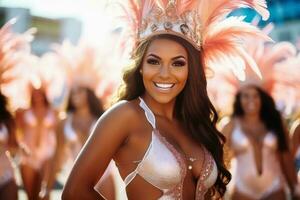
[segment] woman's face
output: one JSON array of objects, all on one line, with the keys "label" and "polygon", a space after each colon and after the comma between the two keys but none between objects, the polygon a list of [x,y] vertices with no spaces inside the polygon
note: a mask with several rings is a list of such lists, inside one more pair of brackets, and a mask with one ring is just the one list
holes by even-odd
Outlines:
[{"label": "woman's face", "polygon": [[34,105],[44,105],[46,100],[45,101],[44,91],[41,89],[32,89],[32,100]]},{"label": "woman's face", "polygon": [[255,87],[250,86],[246,86],[241,92],[241,102],[242,108],[245,114],[259,114],[261,107],[261,102],[259,93]]},{"label": "woman's face", "polygon": [[85,89],[81,87],[74,87],[72,90],[71,96],[71,100],[74,107],[77,108],[81,107],[87,104],[87,93]]},{"label": "woman's face", "polygon": [[165,39],[157,39],[152,41],[148,48],[144,57],[140,71],[141,72],[146,92],[159,103],[167,103],[175,99],[178,94],[182,91],[185,86],[188,76],[188,57],[187,52],[183,46],[176,42],[171,40]]}]

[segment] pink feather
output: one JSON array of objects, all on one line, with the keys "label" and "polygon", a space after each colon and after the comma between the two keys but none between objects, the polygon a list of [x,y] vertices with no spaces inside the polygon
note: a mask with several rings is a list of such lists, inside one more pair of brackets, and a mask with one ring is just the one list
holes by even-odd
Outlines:
[{"label": "pink feather", "polygon": [[156,0],[157,5],[161,8],[164,9],[166,8],[169,2],[169,0]]},{"label": "pink feather", "polygon": [[177,3],[177,9],[178,15],[182,15],[183,13],[192,9],[197,5],[197,1],[193,0],[178,0]]},{"label": "pink feather", "polygon": [[[233,55],[237,57],[242,57],[245,61],[247,66],[250,66],[255,73],[259,76],[261,76],[258,68],[256,64],[250,56],[244,50],[241,45],[241,40],[250,37],[255,37],[259,38],[263,40],[270,40],[270,38],[264,34],[257,28],[245,22],[241,21],[243,19],[239,17],[230,17],[217,24],[214,24],[204,35],[203,40],[203,44],[204,60],[216,60],[222,53],[224,58],[228,55]],[[210,66],[208,67],[215,68],[214,66]]]},{"label": "pink feather", "polygon": [[202,0],[199,5],[199,10],[201,22],[202,22],[204,27],[205,27],[216,21],[225,17],[231,12],[236,9],[246,7],[254,8],[261,16],[262,14],[263,20],[268,19],[269,15],[269,14],[265,0]]},{"label": "pink feather", "polygon": [[155,4],[155,0],[142,0],[141,7],[143,9],[142,16],[147,16],[152,10]]},{"label": "pink feather", "polygon": [[224,40],[225,41],[231,40],[235,40],[239,38],[252,37],[256,37],[266,41],[272,41],[270,37],[266,35],[261,31],[257,28],[248,23],[244,22],[242,17],[229,17],[222,21],[215,24],[212,24],[208,29],[207,27],[206,32],[203,33],[203,46],[209,45],[209,43],[216,41]]},{"label": "pink feather", "polygon": [[263,74],[270,74],[267,72],[269,72],[274,68],[275,64],[288,58],[293,57],[295,56],[297,51],[295,47],[295,46],[288,42],[280,42],[269,48],[266,48],[264,52],[257,58],[257,62],[260,67]]}]

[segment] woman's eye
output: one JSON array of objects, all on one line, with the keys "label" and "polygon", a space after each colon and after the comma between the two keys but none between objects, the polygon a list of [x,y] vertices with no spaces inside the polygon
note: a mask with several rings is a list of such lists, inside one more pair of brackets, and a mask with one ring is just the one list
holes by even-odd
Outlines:
[{"label": "woman's eye", "polygon": [[147,59],[147,63],[153,65],[159,65],[159,61],[155,59]]},{"label": "woman's eye", "polygon": [[172,64],[174,65],[172,66],[181,67],[186,65],[186,62],[182,61],[176,61]]}]

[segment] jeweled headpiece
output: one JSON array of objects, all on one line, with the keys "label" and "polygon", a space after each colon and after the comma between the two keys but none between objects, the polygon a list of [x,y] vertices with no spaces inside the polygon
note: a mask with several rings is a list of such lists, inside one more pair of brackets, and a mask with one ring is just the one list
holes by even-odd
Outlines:
[{"label": "jeweled headpiece", "polygon": [[267,19],[269,16],[265,0],[172,0],[120,0],[119,2],[125,12],[125,16],[122,16],[127,22],[125,29],[128,33],[124,39],[125,43],[134,45],[138,44],[141,40],[149,38],[155,35],[164,34],[169,34],[176,35],[183,38],[189,42],[201,52],[202,59],[206,68],[212,69],[213,71],[217,71],[219,67],[225,66],[229,66],[237,77],[243,81],[245,78],[244,70],[246,65],[250,66],[260,77],[259,69],[254,61],[245,50],[242,44],[242,40],[247,37],[257,37],[266,40],[271,39],[254,26],[243,21],[244,17],[227,17],[229,13],[236,9],[246,7],[253,8],[262,15],[263,19]]},{"label": "jeweled headpiece", "polygon": [[190,10],[178,10],[181,8],[177,6],[178,1],[174,0],[169,0],[166,5],[161,4],[154,4],[152,8],[148,11],[149,13],[143,18],[142,23],[139,30],[139,38],[145,38],[150,36],[164,33],[173,34],[184,38],[194,45],[199,51],[201,47],[201,34],[199,34],[201,30],[201,24],[199,20],[197,20],[197,13],[193,10],[192,5],[186,5],[190,7]]}]

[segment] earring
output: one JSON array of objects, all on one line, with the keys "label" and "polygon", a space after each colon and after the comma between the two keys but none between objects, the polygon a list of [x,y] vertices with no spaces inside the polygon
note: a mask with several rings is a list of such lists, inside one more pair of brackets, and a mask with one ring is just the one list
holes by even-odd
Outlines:
[{"label": "earring", "polygon": [[144,73],[142,71],[142,69],[139,70],[140,74]]}]

